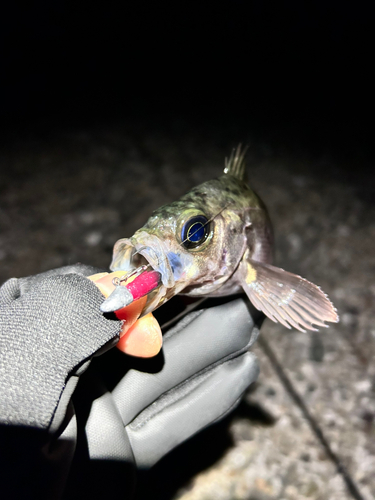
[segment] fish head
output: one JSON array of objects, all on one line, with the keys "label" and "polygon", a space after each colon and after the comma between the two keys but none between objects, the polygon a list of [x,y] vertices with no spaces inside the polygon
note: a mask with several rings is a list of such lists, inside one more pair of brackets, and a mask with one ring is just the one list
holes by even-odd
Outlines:
[{"label": "fish head", "polygon": [[161,274],[162,285],[157,291],[155,297],[149,297],[147,312],[154,309],[179,292],[194,296],[210,295],[230,279],[238,265],[246,249],[246,229],[248,222],[244,214],[241,199],[242,194],[239,188],[235,196],[228,193],[228,183],[239,183],[235,180],[225,177],[201,184],[179,200],[156,210],[144,226],[128,239],[121,239],[115,243],[111,270],[129,272],[144,264],[149,265]]}]

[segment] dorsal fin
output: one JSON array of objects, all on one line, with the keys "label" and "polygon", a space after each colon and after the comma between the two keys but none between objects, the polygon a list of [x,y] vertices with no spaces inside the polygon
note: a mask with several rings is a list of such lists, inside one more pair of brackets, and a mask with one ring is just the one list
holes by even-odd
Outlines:
[{"label": "dorsal fin", "polygon": [[236,149],[233,149],[229,160],[226,157],[225,164],[224,173],[231,175],[242,181],[246,180],[246,173],[245,156],[248,148],[246,147],[242,150],[241,144],[239,144]]}]

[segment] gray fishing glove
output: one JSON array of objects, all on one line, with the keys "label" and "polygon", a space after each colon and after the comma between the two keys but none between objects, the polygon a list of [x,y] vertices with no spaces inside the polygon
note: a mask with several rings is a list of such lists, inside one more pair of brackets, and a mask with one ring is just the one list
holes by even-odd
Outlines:
[{"label": "gray fishing glove", "polygon": [[[75,414],[68,403],[79,376],[88,365],[87,361],[96,353],[102,353],[116,341],[121,324],[114,319],[102,317],[98,306],[104,300],[95,285],[82,276],[96,273],[95,269],[83,266],[72,266],[34,277],[7,281],[0,290],[1,338],[0,365],[0,420],[8,426],[22,424],[28,429],[41,429],[31,451],[38,451],[38,442],[43,444],[41,454],[47,461],[45,473],[37,484],[41,490],[36,492],[35,498],[55,498],[62,492],[76,443],[77,447],[66,495],[70,498],[90,493],[91,498],[102,498],[106,491],[131,492],[129,468],[136,464],[138,468],[148,468],[169,451],[204,427],[226,415],[236,404],[247,387],[258,377],[258,367],[255,357],[247,350],[256,339],[258,332],[244,300],[238,299],[217,307],[192,313],[165,334],[162,353],[150,360],[140,360],[112,351],[96,359],[82,378],[74,395]],[[19,453],[12,457],[18,470],[24,472],[18,462],[27,446],[18,438]],[[9,449],[16,434],[7,432]],[[28,498],[33,498],[28,488]]]}]

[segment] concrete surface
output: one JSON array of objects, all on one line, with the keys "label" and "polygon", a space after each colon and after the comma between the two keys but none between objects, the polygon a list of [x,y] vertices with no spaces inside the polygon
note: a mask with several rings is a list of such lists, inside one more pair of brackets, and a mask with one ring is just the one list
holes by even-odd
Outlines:
[{"label": "concrete surface", "polygon": [[[348,159],[296,145],[285,147],[280,140],[258,137],[244,129],[238,130],[192,129],[180,123],[161,131],[154,122],[147,127],[133,124],[35,131],[5,138],[0,150],[0,282],[12,276],[24,276],[77,261],[104,267],[109,266],[112,246],[118,238],[130,235],[143,224],[153,209],[176,198],[198,183],[220,175],[224,158],[239,141],[249,143],[248,170],[250,182],[266,203],[275,227],[277,264],[320,285],[335,303],[341,318],[340,323],[318,333],[301,334],[266,321],[254,351],[260,359],[261,373],[257,387],[251,388],[239,408],[222,423],[196,437],[142,476],[145,483],[152,483],[152,498],[182,500],[375,499],[375,323],[374,319],[375,219],[373,171],[364,166],[365,160],[358,152]],[[138,499],[151,498],[148,486],[140,487]]]}]

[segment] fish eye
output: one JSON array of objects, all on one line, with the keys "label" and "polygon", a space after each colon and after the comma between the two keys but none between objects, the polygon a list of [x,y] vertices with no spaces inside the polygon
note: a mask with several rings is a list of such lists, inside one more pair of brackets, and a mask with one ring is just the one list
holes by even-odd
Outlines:
[{"label": "fish eye", "polygon": [[189,249],[196,248],[202,244],[207,238],[210,233],[210,225],[208,220],[205,216],[199,215],[191,218],[183,225],[181,233],[181,238],[182,244],[185,248]]}]

